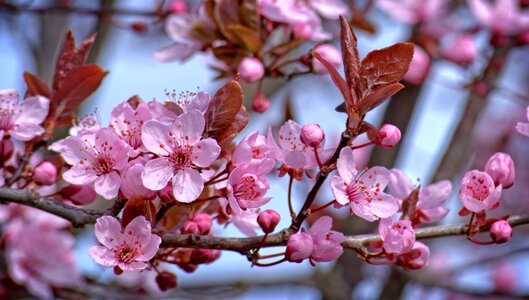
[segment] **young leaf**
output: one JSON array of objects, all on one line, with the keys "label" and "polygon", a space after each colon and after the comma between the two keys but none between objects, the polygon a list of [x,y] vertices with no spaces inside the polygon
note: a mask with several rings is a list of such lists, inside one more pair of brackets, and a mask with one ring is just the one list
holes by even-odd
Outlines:
[{"label": "young leaf", "polygon": [[238,43],[253,53],[258,53],[262,46],[262,42],[256,32],[249,28],[239,24],[231,24],[226,26],[226,31],[229,31],[232,35],[238,39]]},{"label": "young leaf", "polygon": [[360,67],[360,63],[358,51],[357,46],[357,39],[350,25],[347,20],[344,16],[340,16],[341,38],[341,44],[344,66],[345,76],[348,86],[354,90],[357,90],[358,80]]},{"label": "young leaf", "polygon": [[218,90],[211,101],[207,110],[205,113],[206,125],[205,132],[206,136],[214,138],[218,140],[230,127],[234,121],[235,118],[241,109],[243,101],[243,92],[239,83],[235,80],[231,80]]},{"label": "young leaf", "polygon": [[40,95],[45,97],[50,99],[51,93],[47,84],[44,79],[38,76],[33,74],[26,71],[23,75],[25,83],[26,83],[28,89],[25,97],[32,96]]},{"label": "young leaf", "polygon": [[227,150],[230,144],[235,137],[245,128],[248,123],[250,118],[250,114],[249,114],[244,106],[241,106],[241,108],[230,125],[217,139],[220,146],[222,150],[221,155],[227,158]]},{"label": "young leaf", "polygon": [[373,109],[382,103],[388,98],[392,96],[404,88],[404,85],[398,83],[394,83],[389,85],[383,86],[373,90],[370,90],[366,96],[361,99],[359,106],[365,112],[369,111]]},{"label": "young leaf", "polygon": [[345,80],[341,76],[335,68],[317,52],[313,51],[312,55],[322,63],[326,68],[329,72],[331,78],[342,94],[344,98],[346,105],[347,110],[353,107],[356,107],[356,101],[353,101],[354,97],[351,90]]}]

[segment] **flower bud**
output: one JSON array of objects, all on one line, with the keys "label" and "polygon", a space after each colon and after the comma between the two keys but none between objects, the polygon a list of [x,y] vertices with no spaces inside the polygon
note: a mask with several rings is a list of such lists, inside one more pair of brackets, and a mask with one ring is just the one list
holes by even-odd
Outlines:
[{"label": "flower bud", "polygon": [[272,210],[268,209],[270,210],[265,210],[259,214],[257,218],[257,222],[263,231],[263,232],[267,234],[273,232],[275,229],[280,220],[280,216],[276,211]]},{"label": "flower bud", "polygon": [[490,231],[490,235],[494,242],[498,244],[504,243],[508,241],[512,235],[512,229],[510,225],[507,221],[503,220],[501,220],[494,222],[491,226]]},{"label": "flower bud", "polygon": [[34,169],[33,176],[32,178],[35,183],[41,185],[50,185],[56,182],[57,176],[57,168],[51,162],[47,161],[43,161]]},{"label": "flower bud", "polygon": [[491,176],[494,181],[495,185],[501,185],[505,188],[509,188],[513,185],[515,177],[515,170],[514,163],[512,159],[509,155],[505,153],[497,152],[489,159],[485,166],[485,172]]},{"label": "flower bud", "polygon": [[309,38],[312,34],[312,29],[310,25],[308,23],[304,22],[296,22],[292,27],[292,33],[295,39],[300,38],[305,39]]},{"label": "flower bud", "polygon": [[267,111],[270,106],[270,103],[268,99],[261,93],[260,93],[256,95],[253,101],[252,108],[255,111],[261,113]]},{"label": "flower bud", "polygon": [[400,141],[401,137],[401,132],[396,126],[388,124],[383,124],[378,133],[373,140],[374,144],[381,146],[390,148],[394,146]]},{"label": "flower bud", "polygon": [[204,235],[208,234],[211,228],[213,221],[212,217],[208,214],[202,213],[198,214],[196,214],[192,219],[193,222],[198,226],[199,234]]},{"label": "flower bud", "polygon": [[172,14],[182,14],[188,11],[188,7],[185,1],[183,0],[173,0],[170,4],[169,9]]},{"label": "flower bud", "polygon": [[166,291],[177,287],[177,279],[176,275],[170,272],[166,271],[162,271],[157,275],[155,279],[157,284],[161,291]]},{"label": "flower bud", "polygon": [[86,205],[93,202],[96,199],[97,195],[91,183],[86,185],[69,185],[62,188],[59,192],[60,196],[64,199],[72,202],[77,205]]},{"label": "flower bud", "polygon": [[[319,54],[333,66],[336,68],[340,67],[342,64],[342,56],[340,51],[333,46],[326,44],[322,44],[315,48],[313,51]],[[313,59],[313,68],[316,73],[320,74],[324,74],[328,73],[327,68],[317,59]]]},{"label": "flower bud", "polygon": [[14,146],[13,142],[9,139],[2,141],[2,143],[4,144],[0,145],[1,152],[0,150],[0,159],[3,163],[4,162],[8,161],[11,157],[14,151]]},{"label": "flower bud", "polygon": [[396,257],[396,265],[403,267],[406,271],[416,270],[420,269],[428,264],[430,253],[428,246],[424,244],[419,242],[415,242],[412,250],[406,253],[400,255]]},{"label": "flower bud", "polygon": [[176,201],[175,197],[174,199],[173,189],[171,184],[168,184],[166,187],[159,191],[158,190],[158,195],[161,201],[167,203],[175,203]]},{"label": "flower bud", "polygon": [[191,221],[186,221],[182,227],[181,229],[181,233],[184,234],[199,234],[200,230],[198,226],[195,222]]},{"label": "flower bud", "polygon": [[248,83],[252,83],[261,79],[264,75],[265,70],[263,65],[260,60],[252,57],[245,57],[240,63],[238,67],[238,72],[240,73],[240,77]]},{"label": "flower bud", "polygon": [[302,142],[306,145],[310,147],[317,147],[324,140],[325,136],[323,131],[321,128],[318,124],[307,124],[302,127],[300,138]]},{"label": "flower bud", "polygon": [[310,257],[314,246],[312,237],[306,233],[299,234],[294,234],[288,239],[286,251],[285,256],[287,260],[294,262],[300,262]]}]

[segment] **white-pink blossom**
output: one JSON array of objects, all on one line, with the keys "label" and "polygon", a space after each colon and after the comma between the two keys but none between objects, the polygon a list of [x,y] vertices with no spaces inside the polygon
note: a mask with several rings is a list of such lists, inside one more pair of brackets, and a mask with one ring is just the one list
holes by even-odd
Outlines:
[{"label": "white-pink blossom", "polygon": [[408,220],[400,220],[394,223],[391,218],[380,219],[379,228],[379,233],[383,242],[383,247],[385,252],[393,254],[402,254],[411,251],[415,242],[415,233],[412,226],[411,222]]},{"label": "white-pink blossom", "polygon": [[502,193],[502,185],[495,186],[494,181],[487,173],[476,170],[471,171],[467,172],[461,181],[459,196],[465,208],[473,213],[477,213],[497,207]]},{"label": "white-pink blossom", "polygon": [[505,35],[513,35],[529,28],[529,11],[521,11],[519,0],[495,0],[493,4],[486,0],[468,0],[469,7],[479,23],[486,28],[490,30],[494,33]]},{"label": "white-pink blossom", "polygon": [[44,128],[40,125],[44,121],[48,114],[50,102],[47,98],[40,96],[29,97],[20,102],[18,92],[14,90],[0,90],[0,140],[5,136],[11,136],[16,139],[22,141],[28,141],[39,135],[44,134]]},{"label": "white-pink blossom", "polygon": [[112,110],[111,115],[110,125],[109,127],[115,130],[118,135],[126,142],[130,149],[128,153],[129,157],[136,157],[141,152],[145,152],[145,149],[142,144],[141,137],[141,132],[143,124],[147,121],[152,119],[152,115],[146,103],[142,102],[140,103],[134,108],[127,102],[122,102]]}]

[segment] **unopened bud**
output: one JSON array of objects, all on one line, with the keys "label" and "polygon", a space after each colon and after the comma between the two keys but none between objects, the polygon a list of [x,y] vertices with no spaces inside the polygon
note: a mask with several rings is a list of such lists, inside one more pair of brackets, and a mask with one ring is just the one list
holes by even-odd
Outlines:
[{"label": "unopened bud", "polygon": [[261,79],[264,75],[265,70],[263,65],[260,60],[252,57],[245,57],[240,63],[238,67],[238,72],[240,73],[240,77],[248,83],[252,83]]},{"label": "unopened bud", "polygon": [[288,239],[286,251],[285,256],[289,261],[296,262],[300,262],[307,258],[309,258],[312,252],[314,246],[312,237],[306,233],[299,234],[294,234]]},{"label": "unopened bud", "polygon": [[396,126],[388,124],[384,124],[380,129],[373,142],[377,145],[390,148],[394,146],[400,141],[401,137],[401,132]]},{"label": "unopened bud", "polygon": [[35,169],[33,173],[34,173],[32,178],[35,183],[41,185],[50,185],[56,182],[57,176],[57,169],[54,164],[48,161],[44,161],[38,165]]},{"label": "unopened bud", "polygon": [[[321,44],[312,51],[316,52],[322,56],[322,58],[329,62],[333,67],[337,68],[342,65],[342,56],[340,51],[333,46],[326,44]],[[316,73],[320,74],[324,74],[328,73],[327,68],[317,59],[313,59],[313,68]]]},{"label": "unopened bud", "polygon": [[123,271],[119,266],[115,266],[113,269],[114,274],[118,276],[122,274],[123,272]]},{"label": "unopened bud", "polygon": [[69,185],[63,188],[59,192],[60,196],[65,199],[70,201],[77,205],[85,205],[91,203],[96,199],[97,195],[91,183],[86,185]]},{"label": "unopened bud", "polygon": [[514,163],[512,159],[509,155],[505,153],[498,152],[492,155],[486,164],[485,168],[485,172],[490,175],[493,180],[496,186],[501,184],[504,188],[508,188],[512,186],[514,182],[515,176],[515,170]]},{"label": "unopened bud", "polygon": [[171,184],[168,184],[166,187],[159,191],[158,190],[158,195],[161,201],[167,203],[175,203],[176,201],[175,197],[174,199],[173,189]]},{"label": "unopened bud", "polygon": [[270,103],[268,99],[261,93],[260,93],[256,95],[253,101],[252,107],[254,111],[261,113],[267,111],[270,106]]},{"label": "unopened bud", "polygon": [[157,275],[155,279],[157,284],[161,291],[166,291],[177,287],[177,279],[176,275],[170,272],[166,271],[162,271]]},{"label": "unopened bud", "polygon": [[304,22],[296,22],[292,27],[292,33],[294,37],[295,38],[299,38],[306,39],[310,37],[312,33],[312,29],[310,25],[308,23]]},{"label": "unopened bud", "polygon": [[275,229],[280,220],[280,216],[276,211],[272,210],[265,210],[259,214],[257,218],[257,222],[263,231],[263,232],[267,234],[273,232]]},{"label": "unopened bud", "polygon": [[504,220],[500,220],[493,223],[490,229],[490,235],[494,242],[498,244],[504,243],[508,241],[512,235],[512,228],[508,222]]},{"label": "unopened bud", "polygon": [[204,235],[208,234],[211,228],[213,221],[212,217],[208,214],[202,213],[198,214],[196,214],[192,219],[192,220],[197,226],[199,230],[199,234]]},{"label": "unopened bud", "polygon": [[0,159],[3,163],[4,162],[8,161],[11,157],[14,151],[14,146],[13,142],[9,139],[2,141],[0,145]]},{"label": "unopened bud", "polygon": [[306,145],[310,147],[317,147],[324,140],[325,136],[323,131],[321,128],[318,124],[307,124],[302,127],[300,138],[302,142]]},{"label": "unopened bud", "polygon": [[183,234],[199,234],[200,231],[198,226],[195,222],[191,221],[186,221],[182,227],[181,232]]}]

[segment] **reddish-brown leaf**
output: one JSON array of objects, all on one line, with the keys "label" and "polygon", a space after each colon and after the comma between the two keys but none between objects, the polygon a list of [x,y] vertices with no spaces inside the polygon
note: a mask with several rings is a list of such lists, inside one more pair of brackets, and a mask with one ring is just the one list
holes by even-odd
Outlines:
[{"label": "reddish-brown leaf", "polygon": [[125,227],[135,218],[139,216],[143,216],[152,223],[155,220],[156,214],[155,208],[152,201],[139,197],[133,197],[132,199],[128,199],[124,207],[122,218],[122,226]]},{"label": "reddish-brown leaf", "polygon": [[205,132],[206,136],[214,138],[218,140],[223,137],[233,124],[236,117],[241,109],[243,101],[243,92],[241,86],[237,81],[231,80],[218,90],[216,94],[213,97],[205,114],[206,124],[206,128]]},{"label": "reddish-brown leaf", "polygon": [[405,87],[403,85],[397,82],[392,84],[386,85],[370,91],[366,96],[361,99],[359,106],[365,112],[369,111],[381,104],[387,99],[395,94]]},{"label": "reddish-brown leaf", "polygon": [[69,72],[85,63],[95,39],[96,34],[94,33],[76,47],[75,46],[75,41],[71,30],[69,30],[66,35],[60,51],[58,55],[55,67],[55,71],[53,80],[52,89],[54,92],[58,90],[63,80]]},{"label": "reddish-brown leaf", "polygon": [[249,114],[244,106],[241,106],[240,110],[235,117],[233,121],[230,125],[217,139],[218,142],[221,147],[223,153],[221,154],[226,157],[229,152],[230,154],[229,147],[230,144],[237,135],[245,128],[248,123],[250,118],[250,114]]},{"label": "reddish-brown leaf", "polygon": [[238,43],[238,37],[226,28],[229,25],[233,25],[241,23],[238,13],[239,7],[239,0],[216,0],[214,8],[214,19],[220,31],[229,42]]},{"label": "reddish-brown leaf", "polygon": [[26,97],[40,95],[45,97],[50,99],[51,93],[47,84],[44,79],[38,76],[33,74],[26,71],[23,75],[24,79],[25,82],[27,86]]},{"label": "reddish-brown leaf", "polygon": [[409,220],[415,213],[418,200],[419,197],[420,187],[416,187],[403,201],[402,204],[402,219]]},{"label": "reddish-brown leaf", "polygon": [[57,118],[64,114],[68,114],[76,110],[82,102],[97,90],[103,79],[108,73],[96,65],[85,65],[72,70],[63,80],[63,82],[58,90],[54,94],[51,110]]},{"label": "reddish-brown leaf", "polygon": [[351,89],[357,90],[358,80],[360,68],[360,63],[358,51],[357,46],[357,39],[355,35],[353,30],[347,20],[344,16],[340,16],[341,38],[341,44],[343,59],[346,82]]},{"label": "reddish-brown leaf", "polygon": [[256,53],[260,51],[262,46],[262,42],[257,33],[251,29],[242,25],[238,24],[230,24],[225,27],[225,30],[230,32],[230,34],[234,36],[239,41],[237,43],[253,53]]},{"label": "reddish-brown leaf", "polygon": [[260,16],[258,12],[257,4],[257,0],[243,0],[239,7],[239,16],[244,26],[251,28],[254,32],[258,33],[260,29]]},{"label": "reddish-brown leaf", "polygon": [[398,43],[394,45],[383,49],[373,51],[368,54],[362,62],[360,75],[361,73],[361,89],[364,96],[373,90],[383,86],[399,82],[406,73],[413,56],[414,46],[410,43]]},{"label": "reddish-brown leaf", "polygon": [[353,94],[351,90],[346,82],[341,76],[335,68],[317,52],[313,51],[312,55],[322,63],[326,68],[329,72],[331,78],[342,94],[344,98],[346,105],[347,110],[351,109],[351,108],[356,106],[356,101],[353,100]]}]

